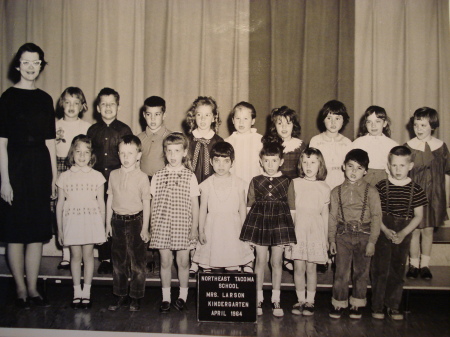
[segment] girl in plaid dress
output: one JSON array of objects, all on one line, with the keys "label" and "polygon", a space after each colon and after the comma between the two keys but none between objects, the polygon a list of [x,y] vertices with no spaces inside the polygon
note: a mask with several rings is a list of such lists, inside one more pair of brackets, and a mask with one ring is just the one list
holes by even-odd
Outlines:
[{"label": "girl in plaid dress", "polygon": [[189,275],[189,249],[196,243],[198,236],[198,225],[199,205],[198,198],[200,194],[196,177],[192,171],[186,167],[188,163],[188,139],[181,133],[175,132],[168,135],[163,142],[163,147],[167,163],[166,167],[156,173],[153,177],[151,183],[151,193],[153,198],[151,204],[151,235],[149,248],[160,250],[160,271],[163,299],[159,310],[164,313],[170,311],[171,295],[171,273],[173,258],[173,251],[175,251],[178,269],[178,276],[180,284],[180,290],[179,297],[173,305],[178,310],[183,310],[187,298]]},{"label": "girl in plaid dress", "polygon": [[283,164],[283,147],[277,142],[264,145],[260,153],[260,163],[264,170],[264,174],[254,177],[250,184],[248,195],[248,207],[251,207],[245,221],[241,232],[240,239],[248,242],[255,246],[256,252],[256,260],[255,271],[257,275],[258,305],[257,315],[262,315],[263,293],[262,289],[268,248],[271,247],[272,283],[273,285],[272,296],[273,316],[282,317],[284,313],[280,306],[280,291],[282,268],[282,256],[285,245],[296,244],[295,229],[290,210],[295,208],[293,187],[291,185],[291,179],[281,173],[278,168]]},{"label": "girl in plaid dress", "polygon": [[[85,135],[91,124],[81,119],[82,116],[88,109],[83,91],[77,87],[68,87],[61,94],[58,101],[56,111],[56,116],[58,119],[56,122],[56,145],[57,169],[58,177],[63,172],[70,168],[66,162],[70,146],[74,137],[81,134]],[[57,268],[60,269],[70,269],[70,251],[68,247],[64,245],[62,252],[62,259]],[[56,206],[56,202],[54,202],[55,208]]]}]

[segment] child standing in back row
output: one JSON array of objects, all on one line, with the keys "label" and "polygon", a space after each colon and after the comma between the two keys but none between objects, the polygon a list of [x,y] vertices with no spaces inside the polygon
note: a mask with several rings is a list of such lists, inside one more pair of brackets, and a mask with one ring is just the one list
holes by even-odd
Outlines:
[{"label": "child standing in back row", "polygon": [[383,219],[381,225],[381,232],[377,242],[371,267],[372,303],[372,317],[376,319],[384,319],[384,307],[386,306],[388,315],[395,320],[403,320],[403,315],[399,310],[403,291],[404,273],[411,237],[411,233],[419,224],[423,215],[423,209],[427,202],[425,194],[422,188],[407,176],[414,164],[411,160],[411,152],[406,146],[398,146],[391,149],[388,160],[388,165],[390,172],[389,178],[379,182],[376,186],[380,196],[383,214]]},{"label": "child standing in back row", "polygon": [[265,144],[260,153],[260,158],[261,165],[264,169],[264,174],[254,177],[250,183],[247,206],[251,207],[243,226],[240,237],[241,240],[246,241],[255,246],[256,256],[255,272],[257,276],[257,314],[262,315],[264,273],[267,262],[267,253],[270,246],[271,252],[272,283],[273,287],[271,301],[273,316],[282,317],[284,312],[280,305],[280,292],[282,268],[282,255],[285,247],[296,243],[295,229],[291,213],[295,208],[294,197],[294,191],[291,185],[291,180],[280,172],[279,168],[283,163],[283,148],[278,142]]},{"label": "child standing in back row", "polygon": [[[346,156],[344,162],[344,170],[346,181],[332,190],[330,200],[330,213],[328,227],[328,236],[331,254],[336,255],[336,268],[333,286],[332,303],[333,308],[328,316],[339,319],[350,301],[351,307],[349,317],[353,319],[360,319],[362,315],[360,308],[366,305],[367,284],[369,277],[370,262],[375,250],[375,246],[380,230],[382,214],[379,195],[376,188],[367,183],[363,178],[367,171],[369,164],[369,156],[363,149],[352,149]],[[348,299],[349,281],[351,273],[353,284],[352,296]]]},{"label": "child standing in back row", "polygon": [[386,179],[388,170],[387,165],[388,156],[389,152],[393,147],[399,144],[390,138],[390,121],[384,108],[377,106],[369,106],[366,110],[361,123],[359,137],[352,144],[351,148],[356,149],[362,149],[368,153],[370,160],[369,167],[367,173],[363,179],[373,186],[380,181]]},{"label": "child standing in back row", "polygon": [[[64,90],[59,99],[57,104],[56,115],[58,119],[56,122],[56,146],[57,168],[58,176],[63,172],[70,168],[66,164],[66,160],[73,138],[78,135],[86,135],[91,124],[81,119],[82,115],[88,110],[84,94],[80,88],[74,87],[69,87]],[[68,247],[63,247],[62,261],[58,265],[57,269],[70,269],[70,251]]]},{"label": "child standing in back row", "polygon": [[412,152],[412,160],[415,166],[411,169],[410,177],[423,188],[427,196],[429,204],[424,210],[424,215],[422,220],[418,227],[414,231],[412,236],[410,252],[410,267],[407,274],[407,278],[416,278],[420,275],[423,279],[431,279],[432,275],[429,267],[433,238],[433,231],[435,227],[442,226],[447,217],[447,209],[445,185],[445,174],[450,174],[450,154],[447,145],[442,141],[432,136],[435,129],[439,127],[439,117],[437,111],[431,108],[424,107],[416,110],[412,120],[416,137],[412,139],[405,144]]},{"label": "child standing in back row", "polygon": [[175,309],[182,311],[185,305],[188,293],[189,269],[189,249],[195,245],[198,238],[198,225],[199,205],[198,198],[200,194],[196,177],[191,170],[185,166],[189,165],[188,148],[188,138],[181,133],[175,132],[168,135],[163,142],[163,147],[167,163],[166,167],[156,173],[151,181],[151,193],[153,197],[151,205],[151,236],[149,248],[154,249],[159,249],[161,262],[160,267],[162,290],[162,301],[159,312],[166,313],[170,311],[171,299],[171,271],[173,260],[173,253],[175,250],[178,269],[178,276],[180,284],[180,290],[178,298],[174,304]]}]

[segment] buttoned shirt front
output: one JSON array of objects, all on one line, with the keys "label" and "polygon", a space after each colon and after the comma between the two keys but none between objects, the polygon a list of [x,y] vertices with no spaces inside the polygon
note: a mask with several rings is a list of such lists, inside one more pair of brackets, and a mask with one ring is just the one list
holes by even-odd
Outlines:
[{"label": "buttoned shirt front", "polygon": [[140,161],[141,163],[141,170],[149,176],[152,176],[158,171],[165,167],[165,162],[162,142],[167,135],[171,133],[163,124],[158,131],[154,132],[147,126],[146,130],[138,135],[138,136],[142,143],[142,156]]}]

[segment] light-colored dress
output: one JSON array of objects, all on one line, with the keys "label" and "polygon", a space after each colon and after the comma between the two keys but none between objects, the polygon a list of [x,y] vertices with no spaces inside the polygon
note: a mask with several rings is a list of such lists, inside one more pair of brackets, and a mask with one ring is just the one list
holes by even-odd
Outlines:
[{"label": "light-colored dress", "polygon": [[321,214],[325,205],[329,204],[330,200],[330,187],[323,181],[311,181],[300,178],[293,179],[295,194],[296,216],[295,228],[295,232],[297,239],[297,244],[292,247],[290,259],[304,260],[310,262],[322,264],[327,262],[328,258],[327,251],[327,232],[325,228],[325,221]]},{"label": "light-colored dress", "polygon": [[202,265],[213,267],[227,267],[244,265],[254,259],[253,252],[248,244],[239,240],[242,224],[239,212],[239,194],[245,191],[245,184],[243,180],[233,175],[226,179],[230,181],[226,190],[217,190],[213,182],[218,179],[213,175],[199,185],[202,196],[206,196],[208,212],[207,214],[205,228],[206,243],[202,245],[198,242],[193,261]]},{"label": "light-colored dress", "polygon": [[76,245],[95,244],[102,243],[106,241],[105,229],[97,199],[98,188],[106,182],[102,174],[88,166],[81,168],[74,166],[60,175],[57,181],[56,185],[64,190],[64,196],[59,196],[66,198],[63,209],[63,241],[65,246]]},{"label": "light-colored dress", "polygon": [[346,155],[351,148],[351,140],[340,134],[335,138],[328,137],[325,132],[324,132],[311,138],[309,146],[320,150],[324,158],[327,171],[327,176],[325,181],[331,189],[343,183],[345,179],[345,176],[342,167]]}]

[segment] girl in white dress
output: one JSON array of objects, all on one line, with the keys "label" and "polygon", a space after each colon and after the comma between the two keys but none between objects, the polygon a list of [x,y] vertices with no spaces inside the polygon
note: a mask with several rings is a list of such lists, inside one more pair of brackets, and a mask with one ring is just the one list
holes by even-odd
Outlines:
[{"label": "girl in white dress", "polygon": [[211,268],[220,268],[224,267],[229,271],[239,271],[241,267],[254,259],[253,252],[249,245],[239,239],[240,234],[246,215],[246,205],[244,197],[246,185],[243,180],[229,172],[234,160],[234,150],[231,144],[224,142],[219,142],[214,145],[211,151],[211,163],[214,171],[213,175],[200,184],[201,198],[199,220],[199,240],[193,260],[201,266],[206,273]]},{"label": "girl in white dress", "polygon": [[[330,188],[324,181],[327,175],[327,170],[324,159],[319,149],[309,148],[301,154],[299,167],[300,173],[300,177],[293,180],[293,184],[295,193],[295,206],[296,210],[295,221],[295,232],[297,239],[297,244],[292,247],[291,257],[294,261],[294,280],[298,301],[293,307],[292,314],[299,315],[309,316],[314,314],[314,300],[317,284],[317,277],[316,264],[322,264],[326,262],[328,258],[327,250],[329,202],[330,198]],[[306,274],[306,298],[305,295],[305,270]]]},{"label": "girl in white dress", "polygon": [[[106,241],[105,223],[104,185],[106,181],[102,174],[92,168],[96,159],[93,153],[91,140],[87,136],[79,135],[74,138],[68,153],[68,165],[70,169],[62,173],[57,180],[58,194],[59,196],[56,211],[58,230],[58,239],[61,246],[70,246],[71,258],[70,264],[74,287],[74,295],[71,305],[74,309],[81,308],[87,308],[91,307],[90,292],[94,268],[94,244],[100,244]],[[81,290],[81,265],[84,261],[84,286]]]}]

